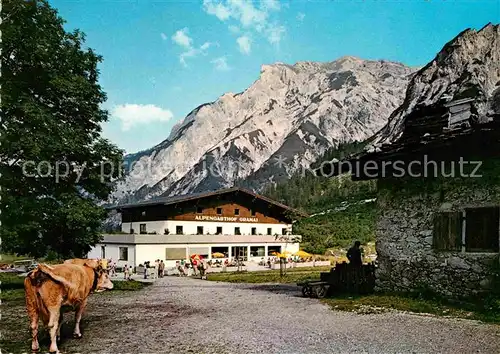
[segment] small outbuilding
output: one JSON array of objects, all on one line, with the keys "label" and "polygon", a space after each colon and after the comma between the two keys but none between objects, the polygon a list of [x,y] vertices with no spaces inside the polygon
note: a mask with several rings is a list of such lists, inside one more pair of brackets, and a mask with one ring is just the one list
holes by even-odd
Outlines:
[{"label": "small outbuilding", "polygon": [[500,222],[500,116],[493,111],[480,117],[473,107],[474,97],[467,97],[413,109],[403,122],[398,137],[388,144],[380,144],[372,149],[346,160],[324,165],[318,170],[318,174],[336,175],[349,172],[354,180],[378,179],[378,219],[376,229],[376,243],[378,267],[376,271],[376,289],[383,291],[417,291],[428,290],[452,297],[468,296],[491,290],[499,264]]}]

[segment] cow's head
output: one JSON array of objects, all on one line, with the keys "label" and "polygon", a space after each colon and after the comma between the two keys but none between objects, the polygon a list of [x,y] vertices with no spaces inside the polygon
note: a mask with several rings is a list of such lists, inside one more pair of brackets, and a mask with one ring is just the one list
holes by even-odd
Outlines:
[{"label": "cow's head", "polygon": [[107,270],[102,267],[100,263],[93,261],[95,262],[91,262],[85,263],[85,266],[87,266],[93,269],[95,274],[95,279],[94,284],[95,292],[101,292],[105,290],[109,290],[113,289],[113,284],[110,279]]}]

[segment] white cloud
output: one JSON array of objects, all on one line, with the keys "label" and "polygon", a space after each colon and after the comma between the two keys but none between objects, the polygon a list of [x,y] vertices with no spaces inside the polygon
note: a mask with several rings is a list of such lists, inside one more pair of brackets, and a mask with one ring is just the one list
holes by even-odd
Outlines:
[{"label": "white cloud", "polygon": [[210,62],[213,64],[214,64],[215,69],[219,71],[227,71],[231,69],[227,63],[227,61],[226,57],[223,56],[215,59]]},{"label": "white cloud", "polygon": [[245,27],[264,25],[267,19],[268,13],[264,10],[258,9],[254,6],[252,2],[248,1],[240,0],[228,0],[228,3],[232,11],[233,17],[239,20],[241,24]]},{"label": "white cloud", "polygon": [[300,12],[299,12],[296,17],[296,19],[300,22],[302,22],[304,19],[306,15],[304,13]]},{"label": "white cloud", "polygon": [[231,15],[230,9],[222,4],[223,3],[215,3],[211,0],[204,0],[203,2],[203,6],[205,10],[208,14],[214,15],[219,19],[223,21],[227,20]]},{"label": "white cloud", "polygon": [[167,38],[167,35],[164,33],[159,34],[161,35],[162,40],[167,40],[168,36]]},{"label": "white cloud", "polygon": [[188,28],[184,28],[180,30],[179,30],[172,36],[172,40],[177,44],[181,46],[186,48],[190,48],[192,43],[192,38],[189,37],[188,34],[189,31]]},{"label": "white cloud", "polygon": [[242,36],[237,39],[237,41],[240,52],[242,52],[244,54],[249,54],[251,51],[251,41],[249,37],[247,36]]},{"label": "white cloud", "polygon": [[205,42],[200,48],[201,51],[206,51],[211,45],[211,43],[209,42]]},{"label": "white cloud", "polygon": [[285,27],[284,26],[276,25],[271,25],[266,31],[268,41],[272,44],[278,44],[281,40],[283,35],[286,31]]},{"label": "white cloud", "polygon": [[262,0],[263,9],[264,8],[270,10],[280,10],[281,5],[279,0]]},{"label": "white cloud", "polygon": [[234,25],[231,25],[228,27],[230,32],[236,34],[240,33],[240,31],[239,27]]},{"label": "white cloud", "polygon": [[186,58],[193,58],[201,54],[206,55],[207,50],[215,43],[206,42],[198,48],[197,48],[192,45],[193,41],[188,35],[189,31],[187,27],[182,29],[177,31],[172,37],[172,41],[180,46],[185,49],[179,56],[179,61],[183,66],[187,67]]},{"label": "white cloud", "polygon": [[173,118],[173,114],[170,110],[161,108],[151,104],[146,105],[134,104],[125,104],[114,106],[110,114],[121,121],[123,131],[127,131],[134,126],[142,124],[148,124],[154,122],[166,122]]},{"label": "white cloud", "polygon": [[237,25],[233,24],[228,25],[231,33],[240,33],[239,26],[248,31],[253,31],[265,37],[271,44],[278,44],[286,31],[284,26],[277,24],[271,24],[270,20],[274,12],[280,11],[282,5],[279,0],[262,0],[259,7],[255,6],[253,1],[249,0],[204,0],[203,8],[209,15],[215,15],[219,20],[226,21],[230,19],[237,22]]},{"label": "white cloud", "polygon": [[201,54],[202,55],[207,55],[207,50],[214,44],[209,42],[205,42],[203,45],[198,48],[190,47],[179,56],[180,62],[183,66],[187,67],[186,58],[193,58]]}]

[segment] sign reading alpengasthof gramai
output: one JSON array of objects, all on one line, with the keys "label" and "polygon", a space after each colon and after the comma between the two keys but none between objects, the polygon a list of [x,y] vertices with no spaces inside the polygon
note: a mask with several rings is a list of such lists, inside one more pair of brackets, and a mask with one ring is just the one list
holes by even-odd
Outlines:
[{"label": "sign reading alpengasthof gramai", "polygon": [[194,220],[201,221],[209,221],[230,222],[259,222],[259,219],[254,217],[232,217],[220,216],[200,215],[196,215]]}]

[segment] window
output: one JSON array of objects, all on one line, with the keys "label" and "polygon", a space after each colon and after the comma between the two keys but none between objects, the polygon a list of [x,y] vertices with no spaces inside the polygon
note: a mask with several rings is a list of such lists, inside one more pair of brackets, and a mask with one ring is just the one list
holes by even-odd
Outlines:
[{"label": "window", "polygon": [[183,233],[183,226],[176,226],[176,234],[178,235],[182,235]]},{"label": "window", "polygon": [[119,247],[119,260],[122,261],[128,261],[128,247]]},{"label": "window", "polygon": [[251,233],[252,235],[256,235],[257,234],[257,230],[256,227],[252,227],[251,229]]},{"label": "window", "polygon": [[217,208],[216,211],[218,215],[221,215],[222,213],[222,208]]},{"label": "window", "polygon": [[442,213],[437,213],[434,218],[434,224],[433,247],[434,249],[444,251],[457,251],[461,250],[462,244],[462,212],[444,212]]},{"label": "window", "polygon": [[217,227],[216,230],[216,234],[218,235],[222,234],[222,227]]},{"label": "window", "polygon": [[144,234],[148,233],[146,231],[146,224],[140,224],[140,234]]},{"label": "window", "polygon": [[165,251],[165,260],[181,260],[186,259],[186,248],[166,248]]},{"label": "window", "polygon": [[106,254],[105,250],[106,248],[105,246],[101,246],[101,259],[106,259]]},{"label": "window", "polygon": [[197,213],[200,214],[204,211],[203,210],[202,207],[197,207]]},{"label": "window", "polygon": [[267,235],[272,235],[272,228],[267,228]]},{"label": "window", "polygon": [[499,217],[500,207],[482,207],[484,208],[466,209],[465,214],[465,247],[467,252],[499,252]]},{"label": "window", "polygon": [[462,251],[463,247],[466,252],[499,252],[499,237],[500,233],[499,226],[500,207],[484,207],[482,208],[469,208],[462,212],[443,212],[435,214],[434,219],[433,242],[432,246],[434,250],[443,251]]},{"label": "window", "polygon": [[250,248],[250,255],[253,257],[264,257],[265,255],[265,246],[253,246],[251,247]]},{"label": "window", "polygon": [[211,247],[211,252],[213,256],[213,253],[220,253],[224,255],[226,257],[228,257],[229,247]]},{"label": "window", "polygon": [[251,214],[252,216],[256,216],[256,214],[255,210],[251,210]]},{"label": "window", "polygon": [[287,233],[287,229],[286,228],[282,228],[282,235],[286,235]]},{"label": "window", "polygon": [[240,211],[237,207],[234,211],[234,215],[239,215],[239,211]]},{"label": "window", "polygon": [[203,226],[197,226],[197,234],[199,235],[203,234]]},{"label": "window", "polygon": [[241,235],[240,228],[241,227],[235,227],[235,235]]}]

